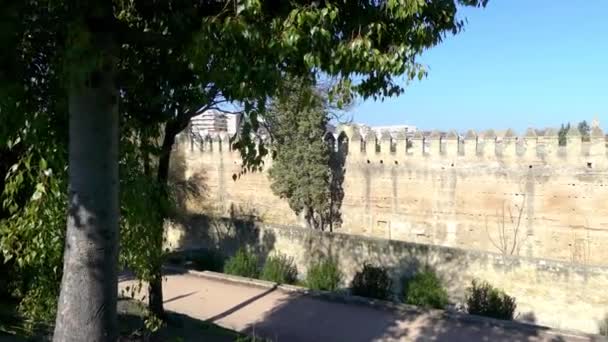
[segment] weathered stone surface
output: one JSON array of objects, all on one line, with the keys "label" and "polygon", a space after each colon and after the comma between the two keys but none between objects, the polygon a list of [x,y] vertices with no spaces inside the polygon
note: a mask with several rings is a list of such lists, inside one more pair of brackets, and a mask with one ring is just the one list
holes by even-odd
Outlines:
[{"label": "weathered stone surface", "polygon": [[348,286],[354,275],[367,262],[386,267],[393,279],[395,293],[401,293],[401,279],[424,266],[430,266],[437,271],[448,291],[452,304],[463,304],[467,288],[473,279],[485,280],[517,299],[517,319],[557,328],[577,330],[590,333],[598,333],[598,322],[605,317],[608,307],[608,267],[578,266],[568,263],[532,258],[505,256],[497,253],[470,251],[460,249],[336,233],[319,232],[298,227],[255,225],[250,222],[223,220],[209,220],[199,218],[182,225],[170,225],[167,230],[168,243],[174,248],[220,247],[224,253],[232,254],[240,247],[247,246],[258,253],[262,259],[272,253],[281,253],[294,258],[300,276],[304,276],[308,265],[315,259],[330,256],[336,257],[344,274],[344,286]]},{"label": "weathered stone surface", "polygon": [[[464,156],[456,157],[431,150],[424,158],[406,154],[404,147],[391,154],[368,154],[357,145],[359,134],[354,132],[355,141],[349,141],[343,186],[345,194],[342,206],[343,225],[337,231],[359,235],[501,253],[566,261],[578,265],[608,265],[608,185],[608,160],[604,150],[575,158],[563,158],[557,153],[548,158],[544,152],[556,153],[542,141],[527,146],[537,151],[522,150],[518,158],[489,158],[484,154],[467,155],[475,151],[472,139],[465,140]],[[212,152],[193,147],[197,144],[180,137],[172,163],[172,177],[181,182],[196,184],[200,190],[200,197],[183,197],[184,205],[192,212],[252,215],[267,223],[298,224],[298,219],[286,202],[273,194],[265,171],[240,175],[241,158],[238,152],[227,149]],[[494,141],[485,141],[487,152],[495,150]],[[412,149],[422,151],[421,141],[415,140]],[[266,171],[273,161],[267,159],[263,167]]]}]

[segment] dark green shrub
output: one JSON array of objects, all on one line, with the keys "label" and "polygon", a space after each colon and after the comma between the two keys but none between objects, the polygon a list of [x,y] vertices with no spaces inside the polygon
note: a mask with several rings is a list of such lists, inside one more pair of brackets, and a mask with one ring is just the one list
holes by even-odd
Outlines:
[{"label": "dark green shrub", "polygon": [[373,265],[365,264],[362,270],[355,275],[351,285],[352,294],[367,297],[381,299],[388,299],[391,294],[392,282],[385,268],[372,266]]},{"label": "dark green shrub", "polygon": [[473,279],[472,285],[468,290],[466,301],[467,303],[467,310],[469,314],[479,315],[494,318],[508,320],[512,320],[516,307],[516,302],[515,298],[508,295],[505,292],[494,287],[485,281],[480,283],[474,280]]},{"label": "dark green shrub", "polygon": [[245,249],[241,248],[237,252],[234,256],[227,261],[224,268],[224,273],[235,275],[252,278],[257,278],[259,275],[258,262],[258,258],[254,253],[250,252]]},{"label": "dark green shrub", "polygon": [[263,269],[261,277],[263,280],[272,281],[281,284],[294,284],[297,279],[297,269],[293,261],[293,259],[284,255],[275,255],[273,256],[268,256]]},{"label": "dark green shrub", "polygon": [[225,257],[218,251],[211,249],[205,249],[192,252],[187,256],[189,267],[199,271],[205,271],[222,272],[224,268]]},{"label": "dark green shrub", "polygon": [[0,258],[0,299],[9,298],[11,293],[9,285],[9,274],[13,274],[14,271],[9,263],[5,263],[3,258],[1,255]]},{"label": "dark green shrub", "polygon": [[342,274],[338,267],[337,261],[331,257],[320,261],[314,262],[309,266],[306,281],[306,285],[310,288],[314,290],[334,291],[338,288],[342,280]]},{"label": "dark green shrub", "polygon": [[166,255],[165,259],[168,264],[181,266],[185,263],[187,258],[186,257],[183,252],[171,252]]},{"label": "dark green shrub", "polygon": [[421,272],[417,273],[411,278],[405,280],[404,285],[404,301],[408,304],[430,308],[443,309],[448,303],[448,295],[439,278],[431,268],[424,268]]}]

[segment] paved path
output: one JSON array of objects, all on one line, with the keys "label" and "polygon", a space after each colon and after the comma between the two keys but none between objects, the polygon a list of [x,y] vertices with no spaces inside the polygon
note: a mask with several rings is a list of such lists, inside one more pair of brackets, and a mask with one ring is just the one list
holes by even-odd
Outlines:
[{"label": "paved path", "polygon": [[[583,336],[563,335],[540,328],[536,329],[526,328],[518,329],[476,324],[441,318],[431,313],[417,314],[391,312],[361,305],[347,304],[332,302],[297,294],[287,293],[277,289],[265,289],[232,283],[222,282],[188,274],[168,275],[163,287],[166,309],[191,316],[198,319],[207,320],[226,328],[249,333],[276,341],[296,342],[301,341],[349,341],[487,341],[491,342],[510,341],[589,341],[594,340]],[[121,287],[128,283],[122,282]]]}]

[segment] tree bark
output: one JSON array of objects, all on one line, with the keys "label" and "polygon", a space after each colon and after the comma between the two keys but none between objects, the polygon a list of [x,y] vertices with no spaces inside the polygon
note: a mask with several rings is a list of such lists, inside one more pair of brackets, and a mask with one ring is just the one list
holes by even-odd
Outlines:
[{"label": "tree bark", "polygon": [[[165,127],[164,136],[158,163],[157,176],[157,181],[163,190],[160,196],[168,196],[165,190],[168,184],[169,171],[171,154],[176,135],[180,133],[186,126],[190,118],[179,121],[169,121]],[[153,265],[153,277],[149,285],[149,310],[158,317],[163,318],[165,316],[163,304],[162,275],[162,264],[157,265]],[[162,249],[162,233],[159,240],[154,248]],[[169,213],[163,213],[163,217],[167,217]],[[164,227],[158,227],[162,230]]]},{"label": "tree bark", "polygon": [[116,314],[119,204],[118,199],[118,118],[117,93],[111,64],[88,73],[85,81],[73,82],[69,91],[69,207],[65,245],[63,274],[53,341],[112,341],[117,339],[117,318]]},{"label": "tree bark", "polygon": [[155,268],[153,272],[153,277],[149,284],[149,310],[157,317],[163,319],[165,318],[165,313],[163,303],[162,277],[162,271],[161,266]]}]

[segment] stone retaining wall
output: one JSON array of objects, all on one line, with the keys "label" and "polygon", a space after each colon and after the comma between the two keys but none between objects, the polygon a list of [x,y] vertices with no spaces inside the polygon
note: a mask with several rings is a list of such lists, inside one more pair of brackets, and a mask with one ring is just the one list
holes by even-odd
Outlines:
[{"label": "stone retaining wall", "polygon": [[426,265],[433,267],[442,279],[454,304],[463,304],[466,289],[474,278],[485,280],[517,298],[517,319],[555,328],[576,330],[589,333],[597,333],[600,322],[606,317],[608,306],[608,268],[576,265],[570,263],[531,258],[507,256],[488,252],[470,251],[461,249],[366,237],[346,234],[317,232],[295,227],[260,225],[249,222],[224,219],[213,220],[203,217],[187,219],[183,224],[172,224],[167,230],[168,243],[172,249],[188,249],[206,247],[214,247],[229,255],[240,246],[248,246],[264,258],[269,254],[277,252],[293,257],[301,276],[305,274],[307,266],[311,260],[331,255],[337,257],[345,277],[344,287],[348,285],[355,273],[362,268],[364,261],[387,267],[394,280],[395,291],[400,291],[400,279]]}]

